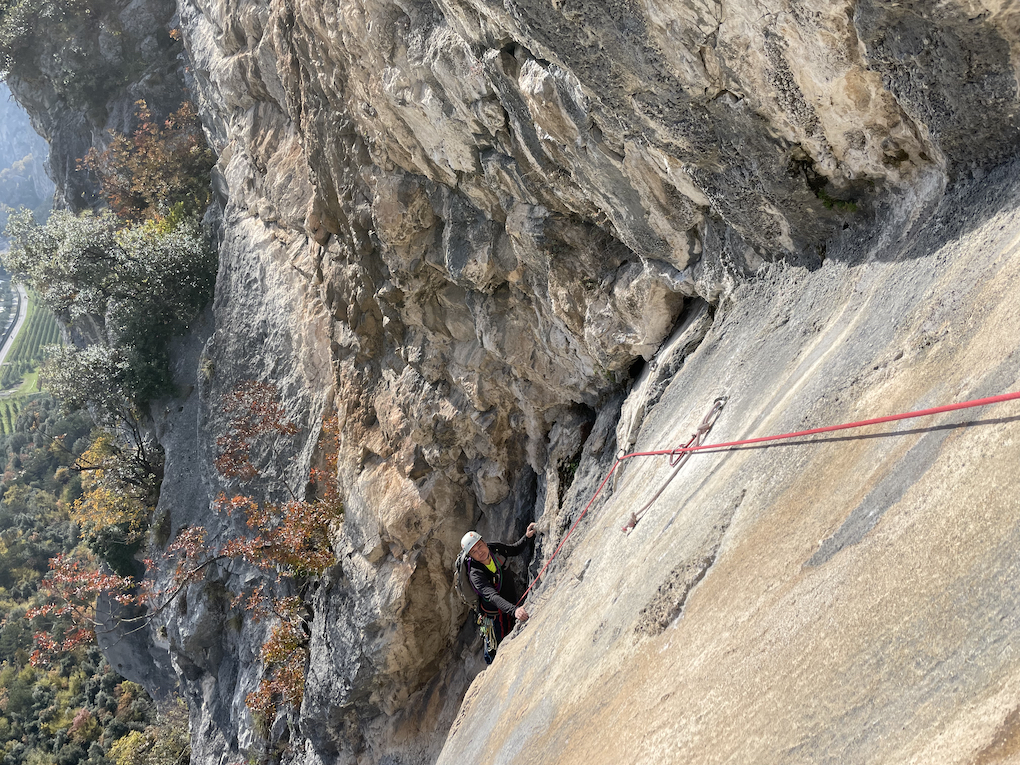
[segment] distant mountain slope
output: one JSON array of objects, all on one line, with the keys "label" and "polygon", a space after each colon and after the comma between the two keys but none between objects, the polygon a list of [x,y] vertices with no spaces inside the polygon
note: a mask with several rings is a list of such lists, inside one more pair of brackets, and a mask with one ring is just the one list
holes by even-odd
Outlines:
[{"label": "distant mountain slope", "polygon": [[47,143],[33,130],[28,114],[12,97],[7,85],[0,82],[0,234],[6,223],[8,208],[28,207],[36,212],[38,219],[46,216],[52,204],[54,185],[45,170],[49,150]]}]

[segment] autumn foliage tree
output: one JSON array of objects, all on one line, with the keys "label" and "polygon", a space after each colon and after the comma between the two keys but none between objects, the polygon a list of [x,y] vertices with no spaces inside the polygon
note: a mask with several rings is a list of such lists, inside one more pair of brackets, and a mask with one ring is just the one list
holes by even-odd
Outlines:
[{"label": "autumn foliage tree", "polygon": [[285,472],[275,469],[280,459],[274,445],[298,434],[297,425],[287,419],[274,385],[249,381],[237,387],[224,401],[224,411],[231,417],[227,431],[219,440],[216,467],[223,477],[241,487],[257,482],[275,484],[286,498],[280,502],[266,501],[245,493],[221,494],[214,503],[217,512],[244,518],[248,532],[214,545],[209,543],[204,527],[184,527],[165,550],[145,561],[148,570],[166,572],[165,584],[157,587],[153,578],[142,582],[101,571],[94,561],[56,558],[44,583],[50,602],[30,614],[41,623],[73,622],[74,629],[63,628],[59,636],[44,628],[37,636],[36,662],[42,662],[55,652],[69,650],[94,637],[96,626],[96,600],[103,592],[119,604],[145,610],[145,622],[159,617],[188,586],[202,580],[208,567],[227,560],[242,561],[264,572],[260,582],[235,594],[234,605],[258,621],[270,621],[270,634],[262,649],[264,672],[260,686],[245,699],[250,709],[261,720],[270,722],[283,707],[298,708],[303,695],[312,609],[304,597],[308,584],[336,562],[330,538],[331,527],[342,519],[343,507],[336,475],[338,424],[335,417],[324,420],[317,451],[322,461],[297,488],[287,483]]},{"label": "autumn foliage tree", "polygon": [[[303,599],[304,585],[337,562],[330,539],[330,527],[342,518],[343,506],[337,478],[338,424],[335,416],[324,421],[318,448],[324,464],[311,469],[306,491],[298,491],[284,483],[289,498],[281,503],[259,502],[247,494],[221,495],[216,502],[220,510],[229,514],[243,513],[253,536],[237,538],[226,543],[220,553],[258,567],[268,574],[266,581],[236,598],[256,619],[273,621],[269,637],[260,652],[265,671],[260,686],[245,699],[248,706],[262,721],[272,721],[282,704],[297,710],[303,697],[311,608]],[[295,435],[298,427],[286,419],[274,385],[250,381],[237,387],[224,406],[232,418],[227,433],[218,439],[219,455],[216,464],[220,474],[245,484],[266,475],[278,459],[272,448],[280,436]],[[275,593],[286,590],[284,579],[299,593],[281,596]],[[264,456],[260,462],[253,459],[259,452]],[[258,450],[268,440],[269,450]]]},{"label": "autumn foliage tree", "polygon": [[92,557],[78,558],[67,555],[59,555],[50,560],[50,570],[39,589],[48,596],[46,603],[28,610],[25,615],[38,629],[34,636],[36,646],[31,658],[32,666],[43,666],[55,655],[66,654],[81,646],[95,641],[95,631],[98,625],[96,610],[97,598],[105,593],[122,605],[134,605],[137,583],[131,578],[102,572]]},{"label": "autumn foliage tree", "polygon": [[87,545],[116,572],[123,575],[132,575],[136,566],[131,557],[143,543],[157,499],[162,475],[162,464],[153,464],[145,449],[130,443],[124,444],[109,431],[98,430],[91,444],[72,464],[72,468],[80,473],[83,493],[71,506],[70,515]]},{"label": "autumn foliage tree", "polygon": [[195,107],[187,101],[164,121],[156,120],[145,100],[140,100],[135,103],[138,126],[131,136],[112,132],[109,147],[101,153],[93,147],[80,163],[80,167],[94,172],[99,180],[101,191],[113,212],[124,220],[160,219],[172,215],[191,215],[203,212],[211,199],[210,176],[216,157],[207,145]]}]

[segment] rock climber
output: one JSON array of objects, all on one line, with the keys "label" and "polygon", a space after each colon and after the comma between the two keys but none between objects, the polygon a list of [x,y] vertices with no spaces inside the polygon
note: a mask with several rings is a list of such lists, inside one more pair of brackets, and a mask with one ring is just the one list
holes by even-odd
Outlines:
[{"label": "rock climber", "polygon": [[512,575],[506,568],[505,559],[522,554],[536,533],[536,524],[531,522],[522,538],[512,545],[500,543],[487,544],[476,531],[469,531],[461,540],[463,554],[470,559],[467,572],[470,585],[479,598],[479,624],[485,642],[484,651],[486,661],[491,662],[497,646],[512,629],[517,621],[525,621],[530,617],[523,606],[517,606],[518,594],[517,587]]}]

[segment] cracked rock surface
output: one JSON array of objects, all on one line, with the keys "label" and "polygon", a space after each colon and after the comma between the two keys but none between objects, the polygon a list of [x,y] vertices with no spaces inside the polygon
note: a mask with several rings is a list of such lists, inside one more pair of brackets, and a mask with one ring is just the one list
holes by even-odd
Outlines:
[{"label": "cracked rock surface", "polygon": [[[1010,761],[1017,748],[1020,601],[1012,584],[1020,569],[1020,530],[1015,511],[1020,434],[1016,401],[740,450],[696,454],[628,536],[619,529],[672,472],[665,457],[625,461],[609,498],[597,503],[531,603],[532,620],[501,648],[494,664],[474,681],[438,762],[616,763],[633,762],[989,763]],[[785,267],[739,289],[644,419],[634,450],[662,449],[686,441],[717,394],[730,396],[707,441],[717,443],[844,423],[1020,390],[1020,301],[1016,298],[1020,222],[1015,164],[957,189],[929,212],[928,225],[901,231],[892,248],[883,236],[837,240],[834,250],[846,261],[830,261],[814,272]],[[592,495],[602,475],[595,473],[579,489],[578,503]]]},{"label": "cracked rock surface", "polygon": [[[977,456],[991,426],[697,459],[628,538],[605,515],[626,515],[654,492],[653,466],[628,465],[539,591],[535,619],[475,683],[443,749],[466,688],[481,668],[450,567],[463,531],[515,539],[531,519],[542,529],[541,559],[575,518],[619,448],[674,445],[718,394],[730,394],[720,436],[847,418],[876,406],[907,408],[1010,385],[1012,213],[998,201],[1014,193],[1006,170],[1019,142],[1015,4],[999,0],[180,0],[174,9],[150,0],[110,6],[127,35],[82,31],[82,51],[92,46],[111,64],[139,57],[147,64],[112,102],[80,116],[46,84],[59,74],[44,56],[38,81],[11,82],[53,143],[52,166],[66,203],[81,204],[74,165],[104,129],[123,129],[133,98],[161,92],[166,104],[187,77],[219,160],[214,180],[219,201],[211,217],[221,252],[216,299],[203,325],[176,354],[183,399],[156,408],[168,463],[160,511],[172,531],[200,522],[222,536],[236,530],[209,511],[221,485],[210,463],[224,423],[221,399],[241,379],[271,380],[301,429],[279,473],[301,477],[312,460],[320,413],[335,409],[341,422],[340,478],[347,499],[335,543],[340,561],[314,591],[309,679],[290,739],[293,757],[307,764],[627,761],[685,746],[692,760],[866,760],[925,752],[885,728],[880,711],[937,699],[978,702],[978,691],[950,688],[946,674],[974,652],[977,640],[1009,641],[988,613],[1013,612],[991,584],[974,597],[955,591],[963,613],[981,627],[936,635],[926,617],[959,626],[946,608],[953,580],[932,556],[950,516],[910,520],[947,500],[950,487],[978,498],[959,516],[975,561],[957,560],[958,577],[1006,577],[1013,558],[988,547],[1012,534],[1001,504],[1012,478],[980,471],[953,474],[947,444]],[[225,566],[189,593],[159,649],[167,651],[190,704],[198,765],[242,759],[256,738],[244,701],[261,672],[256,659],[266,629],[232,610],[229,597],[252,572]],[[926,576],[928,617],[900,602],[909,577]],[[958,734],[933,700],[915,721],[945,724],[931,745]],[[862,678],[844,697],[825,696],[842,671]],[[672,710],[649,734],[634,715],[651,708]],[[916,661],[885,659],[881,646],[891,641]],[[958,725],[991,731],[1002,720],[962,718]],[[174,25],[187,52],[153,32]],[[813,719],[800,705],[821,696],[828,706]],[[820,669],[803,670],[797,655],[817,656]],[[848,642],[826,646],[836,622]],[[745,712],[759,728],[734,731]],[[889,690],[866,696],[866,677]],[[890,578],[889,587],[866,587],[868,577]]]}]

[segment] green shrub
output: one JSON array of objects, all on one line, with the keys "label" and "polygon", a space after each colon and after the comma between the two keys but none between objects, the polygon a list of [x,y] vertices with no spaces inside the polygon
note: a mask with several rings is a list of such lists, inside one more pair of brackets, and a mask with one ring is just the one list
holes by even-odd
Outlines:
[{"label": "green shrub", "polygon": [[4,74],[18,70],[18,65],[38,53],[40,44],[51,39],[53,32],[63,29],[69,21],[86,19],[93,14],[92,4],[83,0],[3,0],[0,4],[0,68]]},{"label": "green shrub", "polygon": [[[100,53],[99,37],[102,23],[110,24],[111,19],[102,17],[109,6],[97,0],[0,0],[0,79],[13,75],[29,81],[44,78],[70,107],[88,109],[102,106],[109,102],[111,95],[138,78],[144,65],[139,55],[127,55],[113,60]],[[164,43],[168,46],[175,44],[168,35]]]},{"label": "green shrub", "polygon": [[64,323],[100,327],[101,337],[91,338],[95,344],[84,349],[68,347],[57,349],[43,371],[49,390],[72,406],[99,404],[99,415],[120,413],[125,402],[136,407],[173,391],[169,366],[169,344],[171,337],[184,334],[212,295],[216,266],[216,255],[192,218],[180,220],[172,227],[151,221],[125,225],[109,212],[103,214],[55,212],[44,225],[37,224],[27,210],[12,215],[6,232],[12,248],[0,257],[14,278],[29,283],[44,302]]}]

